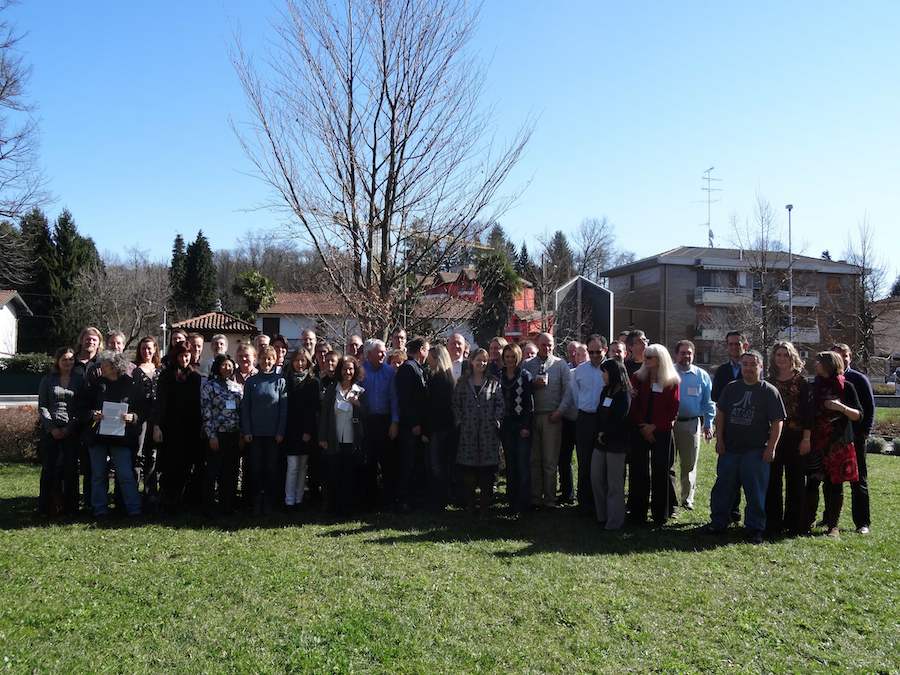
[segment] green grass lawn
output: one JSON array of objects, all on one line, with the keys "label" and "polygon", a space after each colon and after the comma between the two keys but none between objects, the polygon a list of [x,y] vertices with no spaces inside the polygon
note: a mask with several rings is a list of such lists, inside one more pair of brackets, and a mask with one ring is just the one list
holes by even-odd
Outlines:
[{"label": "green grass lawn", "polygon": [[737,532],[722,541],[693,532],[705,518],[715,461],[708,446],[701,463],[698,508],[661,530],[606,534],[568,509],[515,522],[493,517],[476,522],[456,511],[437,517],[391,515],[340,524],[320,518],[299,527],[288,519],[274,519],[261,526],[249,518],[216,526],[198,519],[128,527],[95,527],[87,523],[47,525],[32,515],[38,468],[14,464],[0,465],[0,668],[12,671],[383,671],[686,671],[709,670],[774,671],[845,670],[880,672],[900,671],[900,577],[897,570],[900,551],[900,457],[870,457],[874,528],[868,538],[853,533],[847,497],[840,541],[817,536],[754,547],[742,542]]}]

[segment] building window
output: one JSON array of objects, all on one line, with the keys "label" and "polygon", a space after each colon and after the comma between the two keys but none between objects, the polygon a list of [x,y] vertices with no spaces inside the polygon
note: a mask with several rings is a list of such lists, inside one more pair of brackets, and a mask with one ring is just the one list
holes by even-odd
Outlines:
[{"label": "building window", "polygon": [[262,332],[271,337],[280,333],[280,317],[263,317],[262,322]]},{"label": "building window", "polygon": [[635,275],[631,274],[629,278],[629,290],[634,292],[635,288]]}]

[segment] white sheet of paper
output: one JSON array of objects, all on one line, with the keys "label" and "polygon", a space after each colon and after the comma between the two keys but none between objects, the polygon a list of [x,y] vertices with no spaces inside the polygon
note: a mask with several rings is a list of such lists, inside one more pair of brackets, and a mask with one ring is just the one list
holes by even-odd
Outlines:
[{"label": "white sheet of paper", "polygon": [[128,411],[128,403],[104,402],[102,409],[103,417],[100,423],[98,434],[106,436],[125,436],[125,422],[122,418]]}]

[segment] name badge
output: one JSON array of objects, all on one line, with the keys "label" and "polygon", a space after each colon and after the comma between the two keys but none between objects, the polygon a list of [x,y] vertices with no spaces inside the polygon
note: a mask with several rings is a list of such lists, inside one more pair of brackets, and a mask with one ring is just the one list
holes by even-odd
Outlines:
[{"label": "name badge", "polygon": [[611,406],[613,402],[613,399],[609,397],[605,397],[602,403],[602,406],[607,408]]},{"label": "name badge", "polygon": [[227,399],[225,403],[225,409],[228,410],[236,410],[237,408],[237,404],[236,400],[232,399]]},{"label": "name badge", "polygon": [[700,388],[698,387],[687,387],[687,392],[689,396],[699,396],[700,394]]},{"label": "name badge", "polygon": [[659,383],[652,383],[651,388],[652,392],[657,393],[662,393],[663,391],[663,386]]},{"label": "name badge", "polygon": [[338,410],[346,412],[352,410],[352,404],[346,401],[338,400],[336,403],[336,407]]}]

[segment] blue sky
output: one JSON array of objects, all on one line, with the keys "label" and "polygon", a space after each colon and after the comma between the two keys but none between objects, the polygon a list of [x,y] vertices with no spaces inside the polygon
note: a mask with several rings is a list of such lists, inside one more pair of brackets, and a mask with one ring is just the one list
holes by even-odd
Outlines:
[{"label": "blue sky", "polygon": [[[700,174],[714,165],[723,190],[711,216],[719,245],[732,243],[729,216],[750,217],[757,192],[770,201],[783,218],[785,203],[793,202],[794,246],[813,256],[828,248],[836,256],[844,251],[848,234],[867,213],[892,279],[900,270],[900,238],[896,235],[900,201],[900,3],[526,2],[486,0],[473,48],[488,65],[485,103],[494,105],[499,137],[509,137],[530,115],[538,120],[533,140],[508,185],[531,184],[501,223],[536,250],[538,236],[556,229],[573,230],[584,217],[606,216],[615,224],[620,243],[640,257],[683,244],[704,244],[706,212]],[[65,205],[102,250],[117,251],[134,245],[166,258],[175,232],[206,231],[215,247],[230,247],[247,230],[273,226],[275,215],[249,210],[267,198],[232,134],[228,118],[246,119],[244,102],[227,54],[234,28],[239,28],[249,49],[259,54],[271,36],[278,3],[196,0],[184,3],[22,1],[10,14],[27,36],[21,46],[33,68],[29,94],[39,109],[42,161],[57,201],[47,209],[53,216]]]}]

